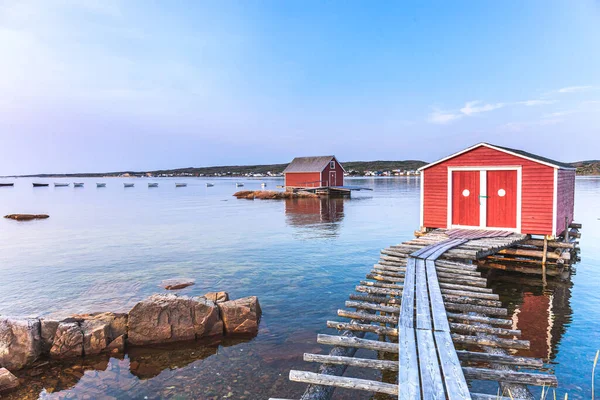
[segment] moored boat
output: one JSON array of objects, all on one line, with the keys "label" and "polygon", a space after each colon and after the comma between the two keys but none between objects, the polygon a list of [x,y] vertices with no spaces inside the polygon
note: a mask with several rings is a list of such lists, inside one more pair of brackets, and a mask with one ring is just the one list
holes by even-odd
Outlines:
[{"label": "moored boat", "polygon": [[14,183],[0,183],[0,187],[10,187],[14,186]]},{"label": "moored boat", "polygon": [[151,188],[153,188],[158,187],[158,183],[148,183],[148,187]]},{"label": "moored boat", "polygon": [[102,188],[106,187],[106,183],[97,183],[96,186],[97,184],[97,188]]},{"label": "moored boat", "polygon": [[175,187],[186,187],[187,185],[187,183],[175,183]]},{"label": "moored boat", "polygon": [[33,183],[33,187],[48,187],[49,185],[50,184],[44,183]]},{"label": "moored boat", "polygon": [[242,187],[245,185],[242,183],[236,183],[236,187]]},{"label": "moored boat", "polygon": [[215,185],[211,183],[206,183],[206,187],[212,187]]},{"label": "moored boat", "polygon": [[84,185],[84,183],[76,183],[72,184],[77,188],[78,187],[83,187]]},{"label": "moored boat", "polygon": [[67,187],[71,184],[67,183],[54,183],[54,187]]},{"label": "moored boat", "polygon": [[267,183],[261,183],[261,187],[263,188],[267,187]]},{"label": "moored boat", "polygon": [[134,187],[134,183],[124,183],[124,187],[127,188],[129,188]]}]

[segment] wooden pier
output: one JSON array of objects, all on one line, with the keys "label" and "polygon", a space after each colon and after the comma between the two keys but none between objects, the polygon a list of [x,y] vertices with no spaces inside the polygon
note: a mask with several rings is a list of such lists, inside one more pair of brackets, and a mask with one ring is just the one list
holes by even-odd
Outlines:
[{"label": "wooden pier", "polygon": [[[416,239],[382,250],[379,262],[360,284],[345,305],[347,309],[338,310],[338,316],[348,318],[350,322],[327,321],[327,326],[342,331],[339,335],[318,334],[317,343],[334,346],[329,354],[304,354],[304,361],[321,363],[318,373],[292,370],[290,380],[309,384],[301,400],[329,399],[336,387],[384,394],[401,399],[533,399],[526,385],[557,386],[555,375],[528,371],[543,368],[543,360],[516,356],[516,351],[529,348],[529,341],[519,339],[521,332],[512,328],[512,324],[497,295],[493,293],[473,262],[530,239],[527,235],[498,231],[438,230]],[[468,383],[471,379],[499,382],[499,391],[492,393],[471,393]],[[343,376],[348,366],[380,371],[380,381]],[[372,358],[354,358],[358,349],[370,351]],[[367,334],[376,336],[377,340],[364,338]]]}]

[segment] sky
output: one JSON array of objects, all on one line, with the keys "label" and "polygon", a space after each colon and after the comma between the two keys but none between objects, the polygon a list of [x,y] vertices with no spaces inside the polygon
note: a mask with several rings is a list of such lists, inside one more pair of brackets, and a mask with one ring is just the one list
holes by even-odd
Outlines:
[{"label": "sky", "polygon": [[0,175],[138,170],[200,166],[285,163],[297,156],[335,154],[341,161],[418,159],[430,162],[481,141],[518,148],[563,161],[600,159],[600,0],[558,1],[343,1],[245,0],[241,1],[59,0],[0,0]]}]

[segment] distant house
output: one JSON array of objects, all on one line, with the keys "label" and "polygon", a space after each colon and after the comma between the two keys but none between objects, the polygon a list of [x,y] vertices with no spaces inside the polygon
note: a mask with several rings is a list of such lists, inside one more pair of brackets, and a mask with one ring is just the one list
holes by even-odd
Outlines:
[{"label": "distant house", "polygon": [[520,233],[553,237],[561,235],[573,220],[574,209],[575,169],[567,164],[519,150],[484,143],[480,143],[421,168],[421,229],[462,227],[463,228],[512,230]]},{"label": "distant house", "polygon": [[343,167],[334,156],[318,156],[316,157],[296,157],[287,167],[284,171],[286,189],[301,188],[308,188],[334,186],[343,186],[344,173],[345,171]]}]

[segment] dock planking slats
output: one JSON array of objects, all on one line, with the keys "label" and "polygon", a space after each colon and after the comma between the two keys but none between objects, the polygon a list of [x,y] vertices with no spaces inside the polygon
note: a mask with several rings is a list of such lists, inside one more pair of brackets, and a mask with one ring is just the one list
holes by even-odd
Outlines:
[{"label": "dock planking slats", "polygon": [[[327,321],[327,326],[345,331],[342,336],[318,334],[317,343],[334,346],[330,355],[304,354],[305,361],[322,363],[319,374],[292,370],[289,379],[310,384],[301,400],[321,400],[330,398],[335,387],[383,393],[403,399],[472,399],[496,398],[495,394],[469,394],[467,379],[485,379],[520,385],[556,384],[555,378],[542,374],[516,372],[515,367],[540,368],[541,360],[505,354],[501,355],[485,352],[486,348],[504,348],[511,349],[528,348],[529,342],[521,340],[499,338],[495,335],[512,337],[521,335],[519,330],[510,330],[511,320],[494,317],[508,315],[492,290],[471,261],[491,254],[527,239],[526,235],[520,235],[502,231],[464,230],[457,232],[437,230],[420,238],[382,250],[379,262],[367,277],[368,281],[362,281],[345,305],[354,311],[339,310],[337,315],[351,319],[351,323]],[[383,382],[341,376],[347,366],[385,371]],[[353,358],[357,349],[372,353],[372,358]],[[454,346],[455,342],[468,344],[470,350],[457,352]],[[362,339],[365,333],[379,335],[379,340]],[[355,349],[347,357],[337,349]],[[510,369],[496,372],[495,365]],[[397,370],[397,383],[390,382]],[[388,361],[395,353],[399,361]],[[344,368],[332,370],[335,365]]]}]

